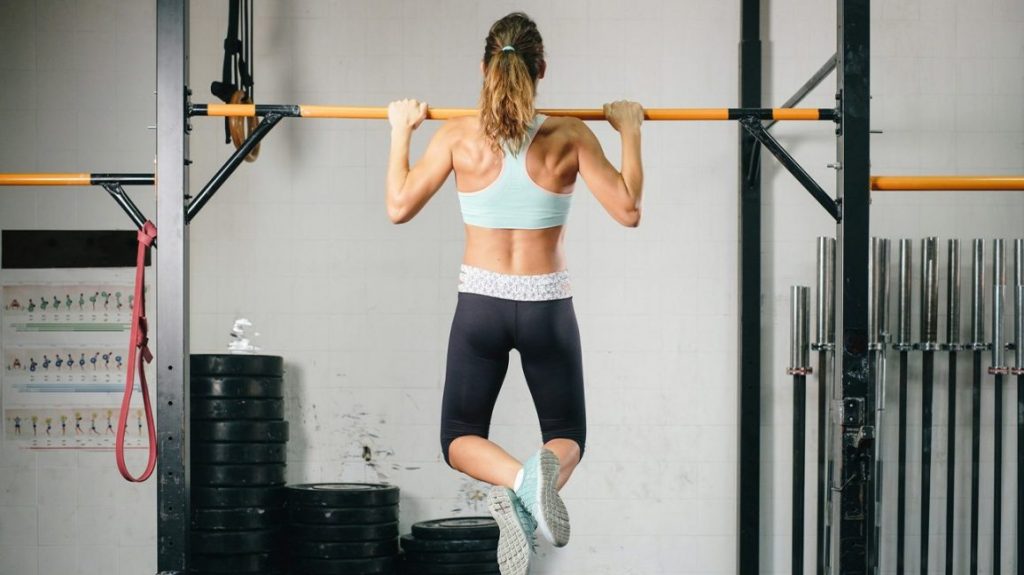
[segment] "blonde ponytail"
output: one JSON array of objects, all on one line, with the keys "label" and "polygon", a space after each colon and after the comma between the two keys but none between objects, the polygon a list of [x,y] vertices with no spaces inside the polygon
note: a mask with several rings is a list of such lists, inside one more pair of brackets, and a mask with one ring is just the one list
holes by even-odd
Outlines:
[{"label": "blonde ponytail", "polygon": [[480,101],[480,118],[481,128],[485,137],[497,152],[504,147],[516,154],[523,146],[527,136],[527,131],[534,118],[535,112],[534,104],[537,80],[544,63],[543,43],[535,24],[529,17],[522,13],[513,13],[496,22],[492,27],[486,41],[484,58],[485,74]]}]

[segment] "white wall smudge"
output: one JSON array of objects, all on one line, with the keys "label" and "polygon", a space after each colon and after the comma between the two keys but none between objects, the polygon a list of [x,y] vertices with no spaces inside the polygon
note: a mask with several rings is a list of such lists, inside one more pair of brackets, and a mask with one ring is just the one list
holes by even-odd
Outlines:
[{"label": "white wall smudge", "polygon": [[362,465],[364,481],[390,483],[390,471],[399,469],[399,465],[391,461],[395,453],[392,448],[380,445],[380,426],[386,425],[386,420],[382,415],[376,422],[370,421],[373,416],[360,405],[355,405],[352,412],[343,414],[342,436],[348,439],[348,446],[343,455],[344,466],[348,469]]},{"label": "white wall smudge", "polygon": [[451,512],[457,514],[465,513],[472,514],[480,514],[486,512],[486,505],[488,486],[487,484],[467,477],[462,479],[457,499],[461,505],[452,508]]}]

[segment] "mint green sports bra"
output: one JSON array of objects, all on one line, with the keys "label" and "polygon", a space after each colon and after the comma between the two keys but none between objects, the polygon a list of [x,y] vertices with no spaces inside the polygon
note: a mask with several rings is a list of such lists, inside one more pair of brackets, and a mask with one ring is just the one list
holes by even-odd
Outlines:
[{"label": "mint green sports bra", "polygon": [[572,192],[561,194],[548,191],[536,184],[527,173],[526,164],[527,152],[546,116],[538,114],[529,129],[521,152],[515,155],[505,149],[501,170],[496,180],[483,189],[475,192],[458,192],[464,223],[480,227],[499,229],[541,229],[565,225],[571,205]]}]

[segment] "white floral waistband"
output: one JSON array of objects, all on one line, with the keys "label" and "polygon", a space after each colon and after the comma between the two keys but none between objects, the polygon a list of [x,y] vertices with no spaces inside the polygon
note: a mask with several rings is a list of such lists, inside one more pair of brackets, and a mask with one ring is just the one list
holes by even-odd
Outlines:
[{"label": "white floral waistband", "polygon": [[567,270],[545,274],[533,275],[512,275],[499,273],[463,264],[460,269],[458,292],[469,293],[518,301],[548,301],[568,298],[572,296],[571,284]]}]

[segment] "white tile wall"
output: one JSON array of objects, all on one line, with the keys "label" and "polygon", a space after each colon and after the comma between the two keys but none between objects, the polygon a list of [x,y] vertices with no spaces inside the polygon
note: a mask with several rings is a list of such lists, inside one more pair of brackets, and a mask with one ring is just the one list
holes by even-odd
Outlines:
[{"label": "white tile wall", "polygon": [[[467,497],[474,487],[442,464],[436,440],[446,341],[463,238],[451,184],[408,226],[387,224],[381,200],[388,132],[381,122],[285,121],[265,142],[258,162],[243,166],[192,227],[192,340],[195,351],[221,351],[232,319],[243,314],[257,322],[265,350],[288,357],[291,481],[390,480],[403,486],[403,524],[451,513],[482,513]],[[736,126],[645,125],[648,190],[645,221],[637,231],[617,228],[586,193],[579,194],[566,242],[585,350],[590,434],[586,460],[565,493],[577,525],[573,545],[562,551],[543,549],[537,573],[730,573],[735,571],[737,275]],[[535,16],[548,43],[549,75],[539,90],[542,106],[592,106],[625,96],[652,106],[726,106],[736,103],[738,2],[577,0],[554,2],[306,0],[259,4],[256,11],[256,94],[259,102],[383,104],[396,97],[417,97],[442,106],[472,106],[476,99],[480,40],[491,21],[516,8]],[[0,0],[0,170],[149,171],[153,166],[153,3],[122,0]],[[1024,10],[1016,0],[955,3],[950,0],[880,0],[873,5],[874,128],[875,173],[1018,173],[1024,170]],[[155,489],[121,482],[108,454],[39,454],[6,448],[0,454],[0,574],[142,573],[155,571]],[[785,375],[789,284],[813,282],[814,237],[835,230],[801,189],[767,157],[765,164],[765,294],[762,573],[789,572],[792,385]],[[1021,235],[1024,202],[1012,194],[876,196],[872,220],[877,234],[889,237]],[[765,102],[782,103],[834,50],[834,4],[807,0],[788,0],[768,5]],[[99,190],[0,189],[0,228],[127,228],[124,218]],[[219,75],[226,10],[214,3],[192,2],[192,82],[198,102],[212,100],[205,87]],[[494,420],[493,437],[521,456],[534,447],[538,428],[515,360]],[[815,177],[831,188],[832,132],[819,126],[778,125],[775,132]],[[192,187],[198,188],[228,154],[219,120],[194,120]],[[942,497],[944,441],[936,440],[934,497]],[[616,159],[620,149],[610,128],[594,125],[608,155]],[[831,79],[806,100],[808,106],[832,105]],[[936,402],[936,438],[943,438],[944,394],[940,384]],[[150,190],[133,193],[147,214],[153,212]],[[963,388],[959,426],[969,426],[967,388]],[[372,468],[359,457],[365,443],[379,454]],[[413,146],[420,152],[435,126],[426,125]],[[958,469],[958,499],[966,499],[966,471]],[[817,427],[809,420],[809,467]],[[933,524],[942,530],[937,498]],[[957,529],[966,534],[964,505]],[[808,404],[818,401],[812,381]]]}]

